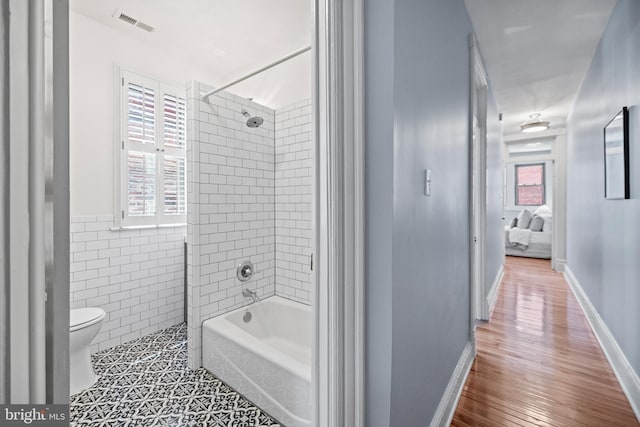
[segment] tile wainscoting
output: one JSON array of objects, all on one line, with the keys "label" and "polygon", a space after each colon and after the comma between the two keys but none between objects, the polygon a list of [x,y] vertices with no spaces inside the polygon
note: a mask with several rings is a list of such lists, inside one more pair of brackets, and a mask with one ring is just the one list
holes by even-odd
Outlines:
[{"label": "tile wainscoting", "polygon": [[184,242],[186,227],[178,227],[111,231],[115,218],[111,215],[101,216],[79,216],[71,218],[71,265],[70,302],[71,308],[92,307],[102,307],[107,313],[99,333],[92,342],[92,353],[110,348],[179,323],[183,321],[184,283]]}]

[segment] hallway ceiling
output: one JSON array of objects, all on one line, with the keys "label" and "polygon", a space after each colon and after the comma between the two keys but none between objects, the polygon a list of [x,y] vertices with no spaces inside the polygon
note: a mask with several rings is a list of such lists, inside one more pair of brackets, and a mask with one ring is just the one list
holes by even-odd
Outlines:
[{"label": "hallway ceiling", "polygon": [[[70,9],[125,34],[166,51],[168,60],[178,61],[182,59],[211,71],[211,79],[203,83],[220,86],[273,62],[290,53],[310,44],[311,32],[311,0],[246,0],[240,1],[204,0],[70,0]],[[309,97],[311,93],[311,55],[306,53],[228,90],[241,96],[255,98],[256,102],[275,108]],[[120,20],[112,15],[117,10],[155,28],[155,32],[146,32]],[[301,98],[294,93],[306,94]]]},{"label": "hallway ceiling", "polygon": [[551,128],[564,128],[580,85],[586,73],[613,8],[617,0],[540,0],[535,2],[519,0],[465,0],[499,109],[503,114],[503,128],[505,136],[520,133],[520,124],[527,120],[531,113],[540,112],[542,120],[551,121]]}]

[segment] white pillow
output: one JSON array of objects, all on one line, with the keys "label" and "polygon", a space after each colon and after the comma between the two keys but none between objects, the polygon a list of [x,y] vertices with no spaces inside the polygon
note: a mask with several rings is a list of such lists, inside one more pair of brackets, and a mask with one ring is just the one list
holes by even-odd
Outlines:
[{"label": "white pillow", "polygon": [[521,229],[528,229],[530,222],[532,218],[532,213],[527,209],[523,209],[520,213],[517,218],[517,227]]},{"label": "white pillow", "polygon": [[552,215],[552,212],[550,208],[545,204],[540,206],[532,213],[535,215],[543,216],[544,215]]},{"label": "white pillow", "polygon": [[538,215],[534,214],[530,222],[529,229],[533,232],[541,232],[543,228],[544,224],[544,218]]},{"label": "white pillow", "polygon": [[540,214],[542,215],[537,215],[544,219],[544,222],[542,230],[544,232],[550,232],[552,229],[552,215],[544,214]]}]

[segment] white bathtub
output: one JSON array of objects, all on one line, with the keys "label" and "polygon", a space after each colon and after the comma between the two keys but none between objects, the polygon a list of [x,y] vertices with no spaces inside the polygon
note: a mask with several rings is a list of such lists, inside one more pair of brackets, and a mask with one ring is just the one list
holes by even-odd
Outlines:
[{"label": "white bathtub", "polygon": [[[311,311],[309,306],[279,297],[275,296],[203,322],[202,335],[203,352],[202,357],[204,367],[282,423],[288,427],[311,426]],[[247,309],[252,313],[252,320],[246,323],[242,320]]]}]

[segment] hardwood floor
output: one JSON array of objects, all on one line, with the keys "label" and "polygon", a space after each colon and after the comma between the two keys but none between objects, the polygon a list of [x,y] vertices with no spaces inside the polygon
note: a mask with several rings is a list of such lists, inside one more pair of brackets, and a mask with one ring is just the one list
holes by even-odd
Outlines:
[{"label": "hardwood floor", "polygon": [[504,277],[495,308],[490,321],[477,326],[477,357],[466,383],[452,422],[453,426],[582,426],[635,426],[639,424],[579,306],[562,275],[551,270],[550,261],[515,257],[507,257]]}]

